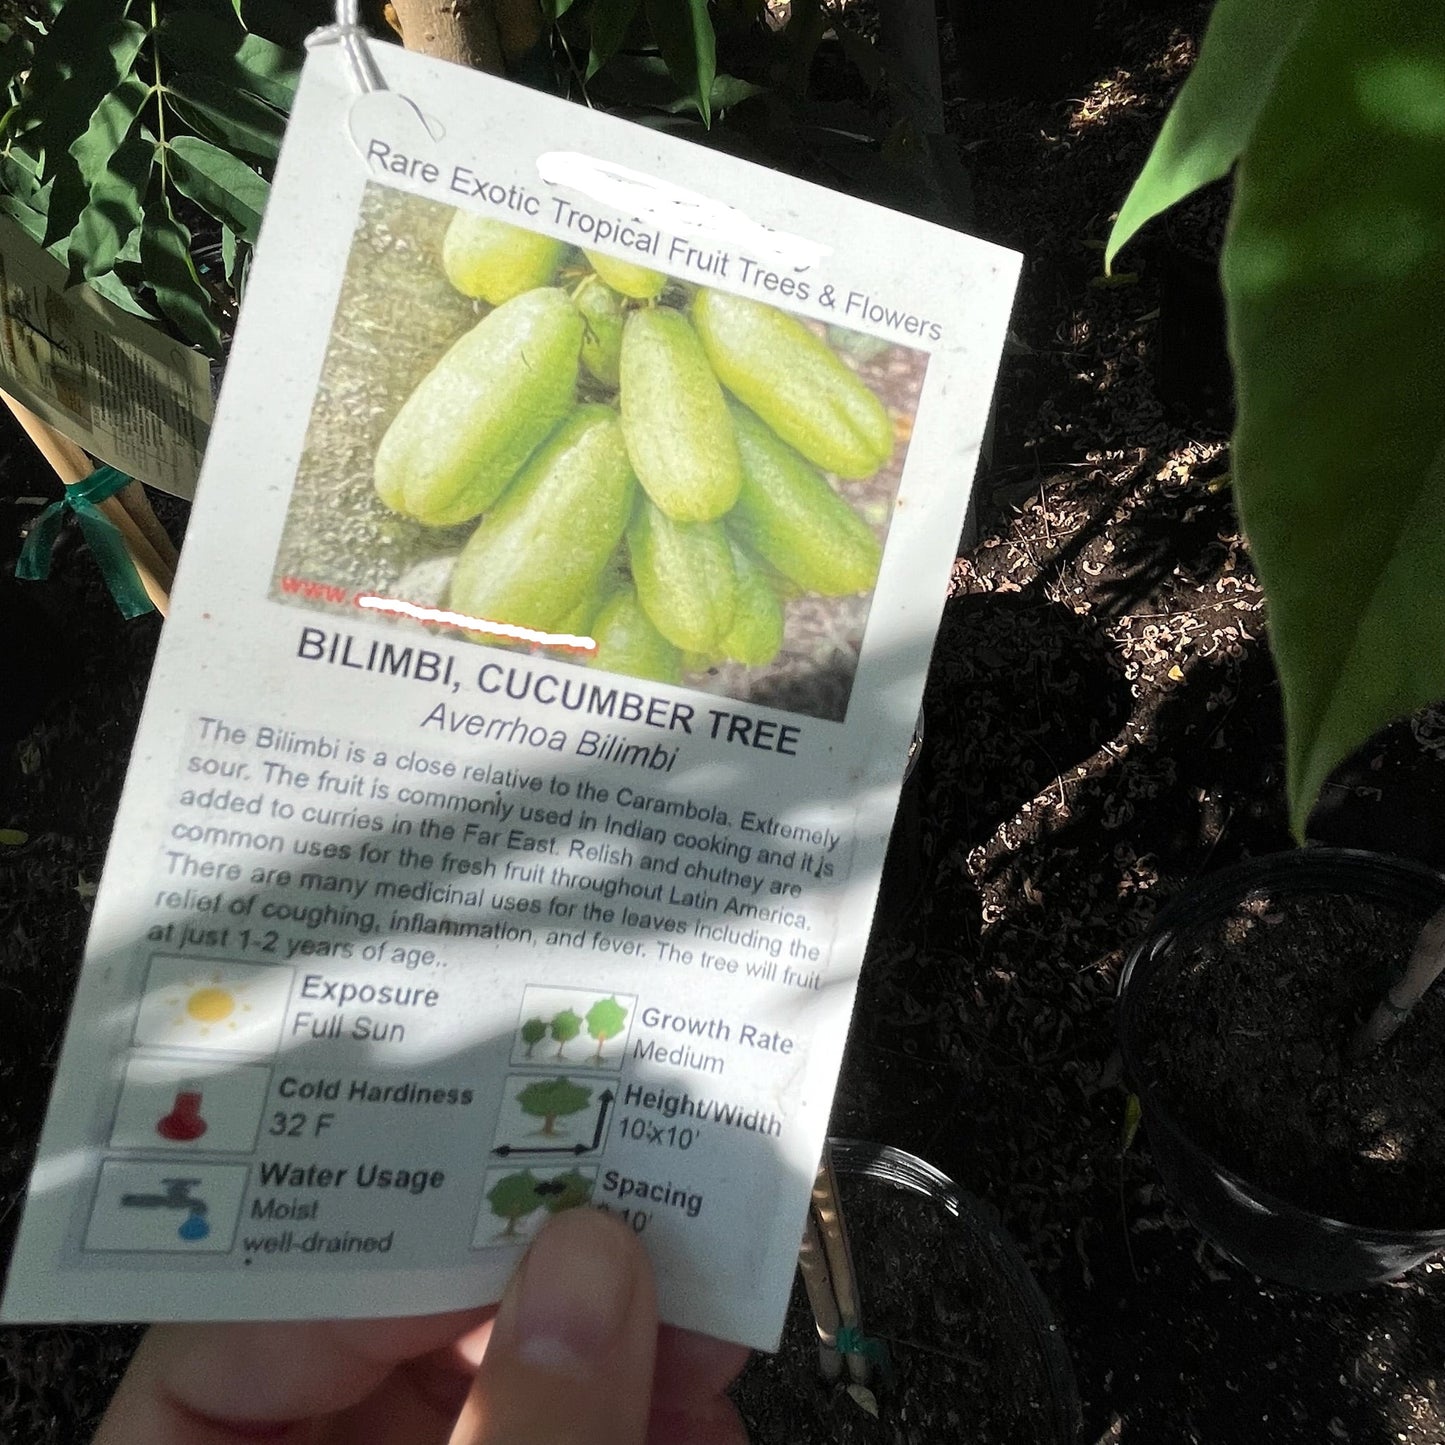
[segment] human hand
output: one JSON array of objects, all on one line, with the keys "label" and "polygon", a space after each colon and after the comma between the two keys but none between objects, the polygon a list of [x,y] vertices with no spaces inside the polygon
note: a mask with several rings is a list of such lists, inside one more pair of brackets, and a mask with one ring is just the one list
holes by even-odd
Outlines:
[{"label": "human hand", "polygon": [[616,1219],[586,1208],[560,1213],[543,1227],[496,1308],[408,1319],[330,1322],[155,1326],[145,1337],[101,1425],[96,1445],[524,1445],[746,1445],[746,1431],[722,1391],[743,1365],[745,1349],[658,1325],[651,1267],[635,1235]]}]

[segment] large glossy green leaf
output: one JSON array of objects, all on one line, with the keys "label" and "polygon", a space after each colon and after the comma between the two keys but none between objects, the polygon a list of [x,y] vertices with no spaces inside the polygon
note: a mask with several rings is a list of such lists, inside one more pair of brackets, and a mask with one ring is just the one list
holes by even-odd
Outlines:
[{"label": "large glossy green leaf", "polygon": [[590,16],[590,50],[586,74],[589,79],[618,52],[639,9],[640,0],[595,0]]},{"label": "large glossy green leaf", "polygon": [[1445,34],[1436,5],[1417,0],[1320,0],[1295,40],[1238,166],[1235,211],[1223,261],[1239,402],[1233,469],[1241,517],[1265,588],[1286,713],[1291,811],[1297,833],[1328,771],[1383,724],[1445,695],[1445,146]]},{"label": "large glossy green leaf", "polygon": [[278,154],[285,127],[285,117],[270,105],[256,97],[201,72],[180,72],[168,79],[166,93],[167,101],[189,126],[204,137],[228,149],[265,161],[274,161]]},{"label": "large glossy green leaf", "polygon": [[220,356],[220,335],[208,296],[200,280],[190,255],[191,237],[186,227],[175,217],[165,196],[154,187],[147,201],[140,236],[140,260],[145,280],[153,291],[160,310],[188,341],[201,347],[212,357]]},{"label": "large glossy green leaf", "polygon": [[658,47],[670,73],[694,104],[705,125],[711,123],[711,92],[716,70],[715,37],[706,0],[644,0],[645,13]]},{"label": "large glossy green leaf", "polygon": [[1144,224],[1199,188],[1225,175],[1247,145],[1281,62],[1306,18],[1320,0],[1217,0],[1196,63],[1176,97],[1144,167],[1127,196],[1111,232],[1105,254],[1106,271],[1121,248]]},{"label": "large glossy green leaf", "polygon": [[169,175],[179,190],[208,213],[247,241],[255,242],[268,192],[268,183],[241,160],[198,137],[180,136],[171,143],[169,154]]}]

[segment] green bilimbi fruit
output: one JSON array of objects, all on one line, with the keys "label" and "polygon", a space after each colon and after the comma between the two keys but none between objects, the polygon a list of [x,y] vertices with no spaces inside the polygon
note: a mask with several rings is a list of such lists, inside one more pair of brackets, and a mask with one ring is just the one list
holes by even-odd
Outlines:
[{"label": "green bilimbi fruit", "polygon": [[627,539],[633,577],[642,607],[658,631],[679,649],[714,654],[733,624],[736,606],[736,579],[729,540],[720,524],[705,522],[675,522],[653,504],[644,501],[627,530]]},{"label": "green bilimbi fruit", "polygon": [[589,635],[595,621],[604,605],[624,583],[625,579],[610,563],[604,566],[581,601],[555,623],[552,630],[579,636]]},{"label": "green bilimbi fruit", "polygon": [[719,649],[724,657],[749,666],[763,666],[772,662],[781,648],[784,629],[784,617],[782,605],[763,568],[753,561],[744,549],[734,543],[732,550],[736,582],[736,603],[733,623],[723,638]]},{"label": "green bilimbi fruit", "polygon": [[538,445],[573,406],[583,328],[582,317],[561,289],[536,289],[515,298],[488,314],[447,351],[406,401],[384,435],[374,462],[375,487],[382,501],[396,511],[433,526],[453,525],[477,516],[492,503]]},{"label": "green bilimbi fruit", "polygon": [[741,469],[725,398],[688,318],[676,310],[660,307],[632,312],[624,326],[620,365],[621,412],[624,433],[636,475],[652,502],[676,522],[706,522],[722,516],[734,505],[741,485]]},{"label": "green bilimbi fruit", "polygon": [[612,596],[592,623],[592,633],[597,645],[588,665],[609,671],[677,685],[682,679],[682,660],[680,651],[658,631],[642,608],[635,590],[630,585]]},{"label": "green bilimbi fruit", "polygon": [[462,293],[497,305],[550,282],[565,251],[566,243],[489,217],[458,210],[449,225],[442,246],[442,264],[449,281]]},{"label": "green bilimbi fruit", "polygon": [[581,407],[557,430],[481,522],[454,565],[449,592],[449,607],[467,615],[539,629],[550,629],[588,597],[622,537],[633,503],[635,486],[616,414],[609,406],[591,405]]},{"label": "green bilimbi fruit", "polygon": [[598,252],[584,250],[583,254],[599,277],[616,292],[634,300],[653,301],[667,285],[667,277],[663,273]]},{"label": "green bilimbi fruit", "polygon": [[883,551],[872,529],[832,489],[824,478],[756,417],[737,405],[732,410],[745,476],[738,502],[727,522],[734,536],[789,580],[808,590],[829,597],[867,591],[875,585]]},{"label": "green bilimbi fruit", "polygon": [[622,339],[625,315],[623,302],[616,292],[595,276],[583,282],[572,298],[584,319],[585,327],[581,350],[582,364],[595,379],[607,386],[615,388],[619,382]]},{"label": "green bilimbi fruit", "polygon": [[868,478],[891,456],[895,442],[888,410],[821,338],[795,318],[767,304],[722,292],[702,289],[693,300],[692,317],[707,356],[723,385],[809,461],[846,479]]}]

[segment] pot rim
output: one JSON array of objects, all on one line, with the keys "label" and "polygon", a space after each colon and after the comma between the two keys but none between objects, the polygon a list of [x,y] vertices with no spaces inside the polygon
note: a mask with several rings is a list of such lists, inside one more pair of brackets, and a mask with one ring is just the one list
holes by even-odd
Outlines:
[{"label": "pot rim", "polygon": [[1401,1229],[1351,1223],[1283,1198],[1227,1166],[1196,1141],[1154,1094],[1131,1044],[1131,1025],[1136,1015],[1128,988],[1138,966],[1172,943],[1183,922],[1193,922],[1200,911],[1214,916],[1248,896],[1255,888],[1272,882],[1288,884],[1301,893],[1326,892],[1337,881],[1352,879],[1381,884],[1391,881],[1414,887],[1422,897],[1433,893],[1436,906],[1445,905],[1445,874],[1413,859],[1368,850],[1312,846],[1249,857],[1215,873],[1193,880],[1162,909],[1146,931],[1130,948],[1117,984],[1117,1030],[1126,1078],[1139,1098],[1145,1122],[1151,1114],[1228,1183],[1276,1213],[1293,1213],[1316,1222],[1327,1229],[1401,1246],[1423,1239],[1445,1246],[1445,1220],[1437,1228]]},{"label": "pot rim", "polygon": [[984,1245],[992,1268],[993,1282],[1022,1311],[1038,1349],[1043,1381],[1052,1402],[1057,1441],[1077,1440],[1082,1406],[1071,1355],[1053,1309],[1019,1248],[994,1207],[962,1187],[927,1160],[900,1147],[852,1137],[830,1135],[826,1144],[834,1168],[841,1177],[866,1180],[927,1198],[950,1215],[960,1229]]}]

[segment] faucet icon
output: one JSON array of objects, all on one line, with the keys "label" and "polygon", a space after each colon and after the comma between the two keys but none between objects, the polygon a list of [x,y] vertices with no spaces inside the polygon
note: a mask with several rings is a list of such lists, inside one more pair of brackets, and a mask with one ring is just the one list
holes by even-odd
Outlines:
[{"label": "faucet icon", "polygon": [[199,1178],[168,1177],[161,1179],[164,1193],[132,1193],[122,1194],[119,1201],[122,1208],[183,1210],[186,1216],[176,1231],[179,1237],[190,1244],[207,1237],[212,1231],[207,1219],[208,1203],[191,1192],[202,1182]]},{"label": "faucet icon", "polygon": [[120,1206],[127,1208],[155,1209],[159,1208],[185,1210],[192,1216],[204,1216],[208,1210],[208,1205],[204,1200],[194,1197],[190,1192],[202,1182],[196,1178],[164,1178],[160,1181],[166,1191],[162,1194],[130,1193],[121,1195]]}]

